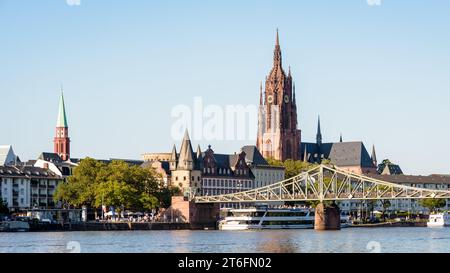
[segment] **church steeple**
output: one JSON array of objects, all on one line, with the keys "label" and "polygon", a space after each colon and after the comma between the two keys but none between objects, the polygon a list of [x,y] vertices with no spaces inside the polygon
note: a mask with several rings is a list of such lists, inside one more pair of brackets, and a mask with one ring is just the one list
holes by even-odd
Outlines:
[{"label": "church steeple", "polygon": [[63,91],[61,88],[61,93],[59,107],[58,117],[56,126],[62,128],[68,128],[67,118],[66,115],[64,97]]},{"label": "church steeple", "polygon": [[373,145],[373,147],[372,152],[371,159],[375,167],[377,167],[378,166],[377,162],[377,158],[375,149],[375,145]]},{"label": "church steeple", "polygon": [[70,141],[69,134],[68,125],[65,107],[64,97],[62,87],[61,89],[61,93],[59,105],[58,117],[56,127],[56,134],[54,140],[54,153],[58,154],[63,161],[67,161],[70,157]]},{"label": "church steeple", "polygon": [[277,28],[276,37],[276,43],[274,53],[274,67],[282,68],[282,57],[280,44],[279,39],[279,33]]},{"label": "church steeple", "polygon": [[321,125],[320,122],[320,115],[318,118],[318,125],[317,129],[316,142],[318,146],[319,144],[319,147],[322,143]]}]

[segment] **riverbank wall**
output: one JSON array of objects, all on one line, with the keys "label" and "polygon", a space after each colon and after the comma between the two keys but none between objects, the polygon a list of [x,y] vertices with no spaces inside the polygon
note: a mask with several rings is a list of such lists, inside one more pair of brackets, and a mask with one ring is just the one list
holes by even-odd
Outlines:
[{"label": "riverbank wall", "polygon": [[358,227],[370,228],[385,227],[427,227],[427,222],[410,222],[406,221],[404,222],[388,222],[384,223],[364,224],[360,224],[350,226],[355,228]]},{"label": "riverbank wall", "polygon": [[30,224],[30,230],[28,231],[34,232],[57,231],[117,231],[140,230],[184,230],[191,229],[190,223],[130,223],[110,223],[88,222],[86,223],[77,223],[55,224]]}]

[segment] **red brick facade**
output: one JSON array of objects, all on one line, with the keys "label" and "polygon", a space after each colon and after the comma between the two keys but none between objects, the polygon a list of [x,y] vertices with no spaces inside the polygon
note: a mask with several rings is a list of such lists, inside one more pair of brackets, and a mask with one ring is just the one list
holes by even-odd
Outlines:
[{"label": "red brick facade", "polygon": [[68,133],[68,128],[61,127],[57,127],[56,130],[56,135],[54,139],[54,153],[58,154],[61,158],[61,159],[65,161],[69,159],[70,157],[70,139]]}]

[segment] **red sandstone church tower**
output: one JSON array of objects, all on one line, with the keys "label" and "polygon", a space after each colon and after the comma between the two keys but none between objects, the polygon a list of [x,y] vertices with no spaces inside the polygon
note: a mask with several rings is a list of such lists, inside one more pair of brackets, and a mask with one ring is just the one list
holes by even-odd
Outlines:
[{"label": "red sandstone church tower", "polygon": [[58,118],[56,128],[56,135],[54,139],[54,153],[58,154],[61,158],[61,159],[65,161],[69,160],[70,156],[70,140],[68,132],[68,125],[66,115],[64,99],[63,93],[61,93],[59,108]]},{"label": "red sandstone church tower", "polygon": [[258,125],[257,147],[265,158],[272,158],[284,161],[288,159],[300,160],[300,152],[301,132],[298,128],[297,119],[297,110],[295,94],[295,86],[292,79],[290,68],[287,76],[283,69],[282,64],[282,57],[279,39],[278,30],[277,29],[276,43],[274,53],[273,67],[268,77],[266,77],[264,96],[262,90],[262,84],[260,90],[260,107]]}]

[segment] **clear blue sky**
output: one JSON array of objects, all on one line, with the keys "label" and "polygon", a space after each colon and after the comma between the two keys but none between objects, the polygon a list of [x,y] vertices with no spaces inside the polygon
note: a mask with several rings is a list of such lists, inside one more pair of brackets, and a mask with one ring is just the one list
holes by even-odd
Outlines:
[{"label": "clear blue sky", "polygon": [[[141,153],[169,151],[175,141],[171,136],[171,109],[178,104],[192,105],[194,96],[201,96],[206,104],[254,104],[259,102],[259,84],[268,73],[271,67],[276,28],[279,27],[284,64],[290,65],[297,87],[299,110],[299,126],[303,132],[303,140],[312,141],[315,137],[317,115],[321,115],[324,141],[337,141],[342,131],[344,141],[363,140],[369,150],[375,142],[379,159],[388,158],[400,164],[405,172],[413,174],[450,173],[450,130],[448,124],[450,113],[450,1],[382,0],[380,6],[369,6],[366,0],[264,1],[260,0],[232,1],[141,1],[81,0],[80,6],[70,6],[63,0],[0,0],[0,114],[2,118],[0,144],[11,144],[22,159],[34,159],[43,151],[52,151],[54,132],[57,117],[60,85],[64,85],[73,157],[122,158],[140,158]],[[254,144],[253,141],[218,141],[211,143],[216,152],[235,152],[244,144]],[[194,141],[204,148],[210,143],[206,141]]]}]

